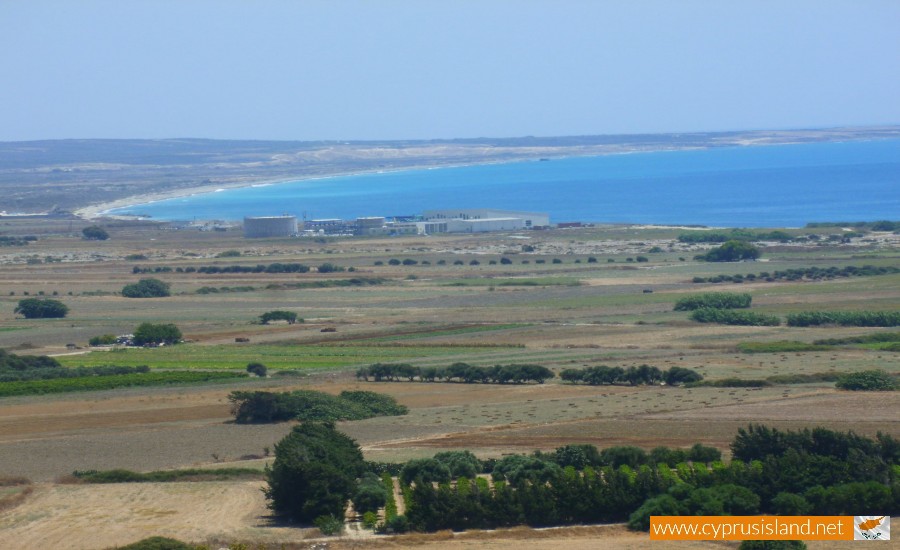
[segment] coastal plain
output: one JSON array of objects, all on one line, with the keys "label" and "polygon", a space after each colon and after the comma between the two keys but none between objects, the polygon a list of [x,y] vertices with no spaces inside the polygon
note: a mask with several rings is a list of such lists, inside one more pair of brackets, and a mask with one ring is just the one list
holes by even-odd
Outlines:
[{"label": "coastal plain", "polygon": [[[14,354],[51,354],[65,366],[148,365],[153,371],[241,371],[254,360],[268,365],[271,376],[213,383],[119,389],[0,398],[0,461],[4,475],[29,480],[0,498],[0,545],[19,548],[108,548],[156,535],[224,545],[235,541],[310,546],[319,531],[286,526],[269,517],[258,481],[93,485],[71,483],[73,470],[124,468],[139,471],[197,467],[246,466],[261,469],[292,424],[234,425],[227,396],[234,390],[363,389],[389,394],[411,409],[408,415],[339,423],[340,429],[358,441],[368,460],[397,462],[452,449],[470,449],[482,458],[552,449],[568,443],[687,447],[701,441],[725,452],[738,429],[752,422],[788,429],[821,426],[873,436],[879,431],[900,437],[898,392],[844,392],[825,382],[746,387],[582,386],[551,380],[544,384],[379,383],[357,380],[356,369],[377,362],[427,366],[537,363],[555,371],[599,365],[688,367],[712,380],[881,369],[900,374],[898,352],[869,345],[842,345],[814,351],[741,352],[741,344],[855,337],[891,329],[847,327],[756,327],[701,324],[672,309],[676,299],[711,290],[752,294],[753,311],[780,316],[806,310],[900,310],[900,274],[821,279],[696,283],[693,278],[781,271],[800,267],[900,266],[900,234],[874,231],[843,239],[852,228],[828,227],[785,230],[800,241],[760,242],[761,262],[703,263],[693,258],[713,245],[679,242],[678,235],[708,229],[646,226],[605,226],[479,235],[375,238],[245,239],[236,231],[173,230],[147,221],[101,221],[111,235],[107,241],[82,240],[83,220],[3,220],[4,234],[36,234],[37,242],[0,249],[0,347]],[[615,526],[382,537],[355,528],[328,547],[542,547],[542,543],[582,547],[651,548],[650,539]],[[141,322],[175,323],[183,332],[187,343],[161,348],[92,348],[86,344],[93,335],[130,333]],[[200,273],[188,267],[268,264],[274,263],[333,264],[345,270],[328,273]],[[62,300],[71,310],[65,319],[22,319],[12,312],[25,294]],[[133,300],[120,295],[123,285],[152,276],[171,284],[171,297]],[[259,315],[277,309],[296,311],[303,323],[260,325]],[[685,543],[685,548],[722,547],[713,543]],[[392,260],[413,260],[415,265],[390,265]],[[837,548],[834,544],[810,543],[810,548]]]}]

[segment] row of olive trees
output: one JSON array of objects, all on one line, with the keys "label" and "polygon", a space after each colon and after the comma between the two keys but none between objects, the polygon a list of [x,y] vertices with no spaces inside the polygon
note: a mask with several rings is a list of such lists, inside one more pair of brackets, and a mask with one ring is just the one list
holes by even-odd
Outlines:
[{"label": "row of olive trees", "polygon": [[497,365],[489,367],[480,367],[460,362],[444,367],[420,367],[407,364],[385,364],[379,363],[357,369],[356,378],[367,381],[371,378],[375,382],[393,381],[448,382],[477,383],[493,383],[497,384],[535,382],[541,384],[555,376],[551,370],[540,365],[522,364]]},{"label": "row of olive trees", "polygon": [[601,365],[579,369],[565,369],[560,374],[560,378],[566,382],[596,385],[628,384],[633,386],[658,384],[664,382],[668,385],[679,385],[699,382],[704,378],[701,374],[693,370],[676,366],[664,371],[650,365],[632,366],[625,369],[618,367],[610,367]]}]

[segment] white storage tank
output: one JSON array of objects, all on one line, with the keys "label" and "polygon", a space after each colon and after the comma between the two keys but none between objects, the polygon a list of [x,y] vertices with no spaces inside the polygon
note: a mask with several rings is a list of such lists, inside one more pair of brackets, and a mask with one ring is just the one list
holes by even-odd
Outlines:
[{"label": "white storage tank", "polygon": [[244,228],[244,237],[249,238],[280,237],[288,237],[297,234],[298,228],[297,220],[296,216],[270,216],[266,217],[245,217],[243,226]]}]

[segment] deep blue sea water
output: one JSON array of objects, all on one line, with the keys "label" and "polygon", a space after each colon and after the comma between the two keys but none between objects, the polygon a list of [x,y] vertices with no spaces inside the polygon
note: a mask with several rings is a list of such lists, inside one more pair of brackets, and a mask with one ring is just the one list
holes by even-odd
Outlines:
[{"label": "deep blue sea water", "polygon": [[616,155],[404,171],[343,176],[229,190],[132,206],[111,211],[116,214],[146,214],[155,219],[240,219],[245,216],[293,214],[310,219],[418,214],[427,209],[460,208],[495,208],[548,212],[552,222],[576,221],[759,227],[797,227],[813,221],[900,220],[900,139],[729,148]]}]

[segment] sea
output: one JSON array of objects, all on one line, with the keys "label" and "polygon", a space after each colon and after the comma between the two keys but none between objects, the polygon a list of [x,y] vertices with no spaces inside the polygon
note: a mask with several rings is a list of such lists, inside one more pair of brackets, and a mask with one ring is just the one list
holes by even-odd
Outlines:
[{"label": "sea", "polygon": [[141,215],[160,220],[239,220],[246,216],[296,215],[301,219],[355,218],[369,216],[412,216],[429,209],[484,208],[547,212],[552,223],[575,222],[718,226],[723,227],[801,227],[810,222],[900,220],[900,139],[880,140],[749,146],[559,158],[517,162],[381,172],[263,184],[129,206],[108,211],[118,215]]}]

